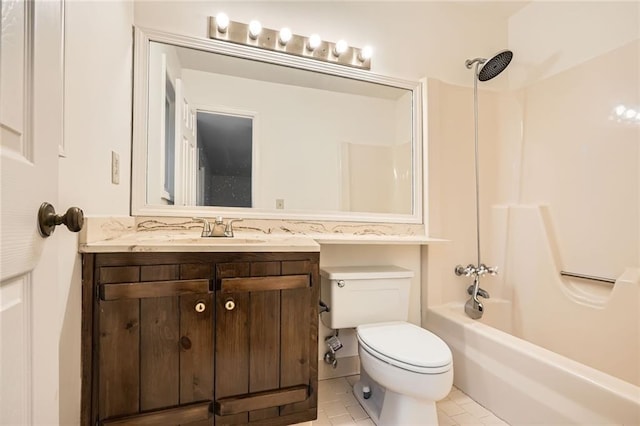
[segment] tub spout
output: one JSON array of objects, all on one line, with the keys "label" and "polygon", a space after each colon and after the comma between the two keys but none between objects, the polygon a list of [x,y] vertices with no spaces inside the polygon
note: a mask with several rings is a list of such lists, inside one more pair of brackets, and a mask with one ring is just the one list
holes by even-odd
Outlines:
[{"label": "tub spout", "polygon": [[465,312],[470,318],[474,319],[478,319],[482,317],[484,308],[482,303],[475,297],[472,296],[465,304]]},{"label": "tub spout", "polygon": [[[481,288],[478,288],[477,292],[477,296],[484,297],[482,298],[488,299],[490,298],[490,294],[485,290]],[[472,284],[467,288],[467,292],[469,295],[473,295],[473,293],[474,285]]]},{"label": "tub spout", "polygon": [[[477,319],[481,318],[483,314],[484,308],[482,304],[478,299],[478,294],[480,296],[479,277],[475,275],[473,284],[467,289],[471,297],[465,304],[465,312],[469,317],[473,319]],[[488,295],[487,291],[482,290],[485,293]]]}]

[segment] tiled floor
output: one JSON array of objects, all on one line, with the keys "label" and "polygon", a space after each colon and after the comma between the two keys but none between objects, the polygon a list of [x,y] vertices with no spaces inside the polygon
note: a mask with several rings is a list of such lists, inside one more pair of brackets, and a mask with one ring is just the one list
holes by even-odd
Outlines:
[{"label": "tiled floor", "polygon": [[[364,425],[374,425],[354,396],[352,390],[352,386],[359,376],[349,376],[351,377],[326,380],[319,381],[318,419],[311,424],[315,426]],[[443,400],[437,403],[439,426],[470,425],[499,425],[508,426],[508,424],[477,403],[461,391],[454,387],[449,395]]]}]

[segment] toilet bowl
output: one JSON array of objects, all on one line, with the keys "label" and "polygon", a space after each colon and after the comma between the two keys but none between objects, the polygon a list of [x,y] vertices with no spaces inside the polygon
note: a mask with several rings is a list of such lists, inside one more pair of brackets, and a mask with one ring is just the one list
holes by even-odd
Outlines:
[{"label": "toilet bowl", "polygon": [[374,423],[379,426],[437,425],[436,401],[444,398],[449,392],[453,383],[452,354],[446,343],[433,333],[406,321],[408,316],[410,282],[413,272],[396,266],[372,266],[368,267],[330,267],[321,269],[321,298],[331,309],[321,315],[323,323],[333,329],[355,327],[358,341],[358,352],[360,359],[360,379],[354,386],[354,394]]},{"label": "toilet bowl", "polygon": [[354,394],[371,418],[378,426],[423,425],[438,424],[435,402],[447,396],[453,383],[453,369],[451,352],[447,345],[433,333],[412,324],[404,322],[387,322],[389,323],[370,324],[357,327],[358,349],[361,366],[361,377],[354,387]]}]

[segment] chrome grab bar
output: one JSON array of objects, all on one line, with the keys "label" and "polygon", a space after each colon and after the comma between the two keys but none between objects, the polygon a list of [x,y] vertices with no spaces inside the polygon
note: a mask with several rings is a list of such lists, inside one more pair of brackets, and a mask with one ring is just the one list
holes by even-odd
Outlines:
[{"label": "chrome grab bar", "polygon": [[616,280],[615,279],[586,275],[563,271],[560,271],[560,275],[563,276],[578,278],[582,279],[589,280],[597,281],[610,284],[615,284]]}]

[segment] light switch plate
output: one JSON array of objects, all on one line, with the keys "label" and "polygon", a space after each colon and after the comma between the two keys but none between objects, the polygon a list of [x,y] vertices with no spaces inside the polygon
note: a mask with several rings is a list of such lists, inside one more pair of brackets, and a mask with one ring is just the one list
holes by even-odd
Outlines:
[{"label": "light switch plate", "polygon": [[114,151],[112,151],[111,160],[111,182],[114,184],[119,184],[120,178],[120,169],[119,154],[118,154]]}]

